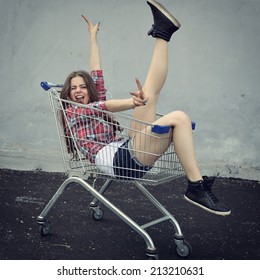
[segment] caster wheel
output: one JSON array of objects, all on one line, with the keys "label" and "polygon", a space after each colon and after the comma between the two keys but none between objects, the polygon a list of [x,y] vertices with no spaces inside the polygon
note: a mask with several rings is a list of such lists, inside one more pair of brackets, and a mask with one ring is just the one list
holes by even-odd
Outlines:
[{"label": "caster wheel", "polygon": [[40,224],[39,225],[39,231],[43,237],[44,236],[45,236],[49,234],[51,227],[49,221],[46,220],[44,223]]},{"label": "caster wheel", "polygon": [[103,218],[104,212],[102,208],[97,208],[95,209],[96,210],[92,209],[91,215],[94,220],[99,220]]},{"label": "caster wheel", "polygon": [[159,258],[158,254],[153,254],[155,255],[150,254],[146,254],[146,259],[149,260],[159,260]]},{"label": "caster wheel", "polygon": [[146,259],[149,260],[158,260],[159,258],[158,254],[156,249],[151,249],[153,250],[147,249],[146,252]]},{"label": "caster wheel", "polygon": [[180,243],[178,243],[176,249],[177,253],[179,256],[184,258],[189,256],[192,251],[191,245],[186,241],[184,240]]}]

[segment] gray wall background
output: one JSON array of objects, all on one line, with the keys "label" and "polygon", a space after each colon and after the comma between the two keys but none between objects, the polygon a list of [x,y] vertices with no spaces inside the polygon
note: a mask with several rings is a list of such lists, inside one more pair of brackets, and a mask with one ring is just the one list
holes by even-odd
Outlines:
[{"label": "gray wall background", "polygon": [[[62,168],[53,117],[49,106],[47,94],[38,86],[42,80],[63,83],[67,74],[76,69],[88,69],[88,32],[80,14],[85,14],[94,22],[101,21],[101,29],[99,35],[106,86],[115,98],[128,97],[128,92],[136,88],[134,78],[138,77],[143,83],[149,64],[154,40],[146,35],[152,23],[150,9],[144,0],[74,0],[44,0],[0,0],[0,79],[1,83],[0,138],[0,168],[6,168],[28,170],[40,169],[48,171],[61,171]],[[198,125],[194,136],[198,160],[204,173],[252,179],[260,179],[260,126],[259,122],[260,78],[260,0],[161,0],[182,23],[182,29],[175,34],[170,46],[170,68],[168,78],[161,96],[159,111],[163,113],[178,109],[185,110]]]}]

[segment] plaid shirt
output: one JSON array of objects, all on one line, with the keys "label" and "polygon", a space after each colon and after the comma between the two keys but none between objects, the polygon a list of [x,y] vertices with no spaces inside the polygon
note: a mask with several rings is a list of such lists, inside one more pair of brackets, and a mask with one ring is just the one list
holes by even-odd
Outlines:
[{"label": "plaid shirt", "polygon": [[77,145],[79,149],[86,157],[90,162],[94,163],[96,155],[100,149],[101,149],[107,144],[116,140],[116,134],[117,126],[112,122],[111,124],[111,117],[106,113],[99,111],[102,110],[108,110],[105,103],[106,97],[106,90],[104,86],[104,82],[102,70],[91,71],[91,76],[96,86],[99,96],[100,101],[94,102],[87,105],[89,107],[82,107],[79,105],[74,104],[69,106],[66,110],[66,114],[68,122],[68,135],[73,134],[74,139],[76,139]]}]

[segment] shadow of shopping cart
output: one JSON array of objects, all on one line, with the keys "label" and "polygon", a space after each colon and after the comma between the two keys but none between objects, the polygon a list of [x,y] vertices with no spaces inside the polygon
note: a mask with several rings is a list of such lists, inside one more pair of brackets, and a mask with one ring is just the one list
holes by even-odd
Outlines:
[{"label": "shadow of shopping cart", "polygon": [[[41,235],[47,235],[50,231],[50,223],[48,219],[48,215],[50,211],[71,183],[77,183],[93,195],[94,199],[90,203],[91,215],[94,220],[101,220],[105,210],[100,206],[102,205],[110,210],[142,237],[146,244],[146,255],[148,259],[158,259],[157,250],[151,237],[145,229],[165,221],[169,221],[174,228],[175,232],[173,238],[175,242],[177,254],[182,257],[187,257],[191,252],[191,247],[184,237],[177,221],[171,213],[148,191],[147,187],[153,185],[158,185],[166,183],[184,175],[183,169],[176,155],[173,145],[170,145],[167,151],[163,154],[154,154],[138,151],[133,151],[129,137],[129,132],[151,124],[142,122],[135,119],[127,112],[113,113],[66,100],[61,99],[59,88],[63,86],[46,82],[41,83],[42,88],[48,92],[51,108],[54,113],[65,171],[68,177],[61,185],[41,213],[37,218]],[[156,157],[157,159],[154,165],[144,172],[142,170],[136,174],[136,169],[132,170],[128,168],[119,172],[113,173],[114,169],[104,161],[98,164],[86,155],[86,150],[90,144],[95,148],[95,144],[104,144],[104,139],[98,140],[99,139],[92,140],[89,131],[86,131],[87,123],[91,119],[91,124],[102,121],[104,126],[114,126],[115,133],[114,137],[121,146],[126,148],[135,153],[139,153],[139,157]],[[114,180],[132,184],[161,212],[161,217],[153,220],[145,224],[140,225],[131,218],[114,204],[105,196],[105,192]],[[151,137],[160,137],[160,141],[169,141],[171,127],[152,126],[154,132]],[[97,186],[97,178],[102,178],[105,183],[101,186]],[[105,154],[110,152],[103,149]],[[104,153],[102,157],[107,157]],[[193,122],[193,129],[195,125]]]}]

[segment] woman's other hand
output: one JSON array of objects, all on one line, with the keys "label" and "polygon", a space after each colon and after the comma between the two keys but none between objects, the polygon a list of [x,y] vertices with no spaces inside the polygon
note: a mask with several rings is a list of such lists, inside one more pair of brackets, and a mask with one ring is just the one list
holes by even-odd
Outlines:
[{"label": "woman's other hand", "polygon": [[136,107],[142,106],[146,105],[146,104],[148,100],[149,99],[145,97],[145,93],[143,91],[141,83],[139,80],[139,79],[136,78],[136,82],[138,89],[138,91],[134,92],[130,92],[130,93],[133,97],[133,102]]},{"label": "woman's other hand", "polygon": [[86,16],[82,15],[82,17],[86,22],[88,26],[88,31],[89,29],[90,34],[96,35],[100,28],[100,22],[95,25],[93,24],[92,23]]}]

